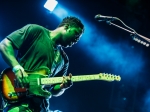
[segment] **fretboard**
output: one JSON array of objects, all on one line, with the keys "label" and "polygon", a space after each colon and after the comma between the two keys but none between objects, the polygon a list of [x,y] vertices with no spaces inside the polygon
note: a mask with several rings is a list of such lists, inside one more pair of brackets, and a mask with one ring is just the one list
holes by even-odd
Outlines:
[{"label": "fretboard", "polygon": [[[96,74],[94,75],[84,75],[76,76],[72,76],[71,80],[74,82],[86,81],[97,80],[112,81],[116,80],[115,79],[115,76],[111,75],[111,76],[106,75],[108,76],[101,74]],[[43,85],[49,85],[53,84],[62,83],[63,77],[53,77],[51,78],[41,78],[40,80],[40,84]],[[120,81],[120,79],[117,80]]]}]

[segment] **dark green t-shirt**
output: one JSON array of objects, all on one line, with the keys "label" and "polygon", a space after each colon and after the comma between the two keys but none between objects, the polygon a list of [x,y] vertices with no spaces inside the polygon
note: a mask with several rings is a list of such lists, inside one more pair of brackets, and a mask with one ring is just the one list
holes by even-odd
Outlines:
[{"label": "dark green t-shirt", "polygon": [[[61,72],[60,76],[61,75],[65,75],[67,71],[68,67],[68,58],[67,56],[61,47],[58,47],[57,51],[53,46],[52,42],[50,38],[50,34],[49,30],[41,26],[34,24],[28,24],[22,28],[13,32],[9,35],[7,37],[14,45],[18,51],[17,60],[18,58],[19,63],[23,66],[25,70],[35,70],[43,66],[48,68],[53,72],[53,76]],[[57,55],[57,56],[54,55],[58,54]],[[60,60],[55,60],[58,59]]]}]

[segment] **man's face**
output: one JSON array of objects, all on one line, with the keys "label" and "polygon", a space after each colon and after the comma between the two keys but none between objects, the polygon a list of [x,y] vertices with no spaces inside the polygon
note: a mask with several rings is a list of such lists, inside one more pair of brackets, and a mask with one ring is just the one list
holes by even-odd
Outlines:
[{"label": "man's face", "polygon": [[62,46],[68,48],[66,47],[70,47],[76,43],[77,43],[77,40],[78,42],[83,32],[83,30],[79,27],[71,26],[69,26],[65,28],[63,33],[62,40],[61,44]]}]

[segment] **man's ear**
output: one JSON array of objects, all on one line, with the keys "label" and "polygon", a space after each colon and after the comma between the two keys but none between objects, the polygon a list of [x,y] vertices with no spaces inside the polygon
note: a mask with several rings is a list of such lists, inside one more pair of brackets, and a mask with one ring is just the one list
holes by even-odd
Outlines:
[{"label": "man's ear", "polygon": [[64,26],[66,30],[69,28],[69,24],[65,24]]}]

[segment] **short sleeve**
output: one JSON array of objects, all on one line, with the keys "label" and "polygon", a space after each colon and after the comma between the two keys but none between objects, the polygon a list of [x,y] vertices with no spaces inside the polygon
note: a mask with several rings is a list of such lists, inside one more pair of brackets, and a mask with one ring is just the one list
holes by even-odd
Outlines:
[{"label": "short sleeve", "polygon": [[24,41],[28,40],[28,42],[30,42],[36,38],[36,36],[35,35],[40,33],[41,32],[43,27],[35,24],[27,24],[27,25],[13,32],[6,37],[11,41],[12,41],[12,42],[17,49],[18,49],[23,45]]}]

